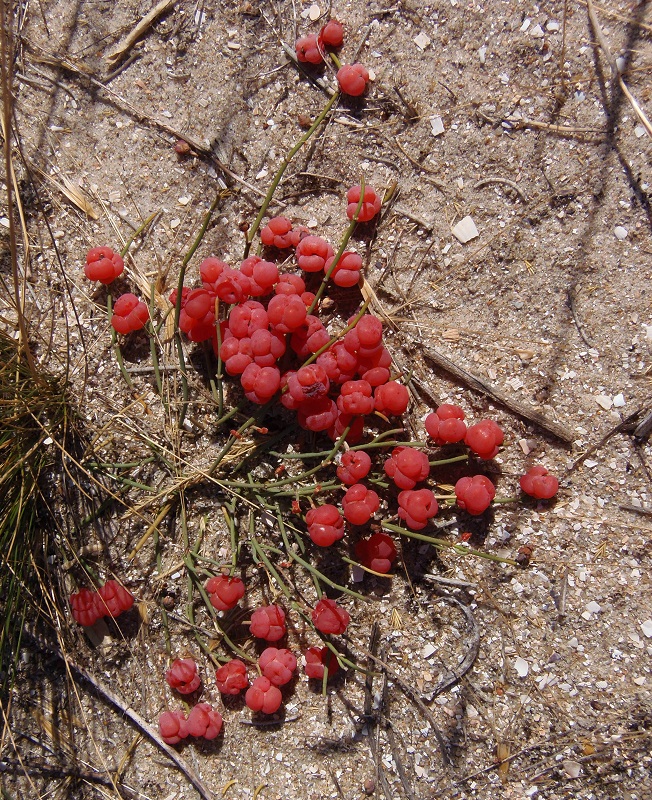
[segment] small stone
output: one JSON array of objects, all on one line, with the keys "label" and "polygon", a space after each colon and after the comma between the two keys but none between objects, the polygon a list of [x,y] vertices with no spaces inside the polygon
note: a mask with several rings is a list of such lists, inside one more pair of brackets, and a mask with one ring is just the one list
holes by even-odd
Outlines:
[{"label": "small stone", "polygon": [[529,455],[531,451],[528,441],[525,439],[520,439],[518,443],[522,450],[525,455]]},{"label": "small stone", "polygon": [[626,239],[628,235],[627,229],[621,226],[616,226],[614,229],[614,234],[616,238],[620,241],[622,241]]},{"label": "small stone", "polygon": [[544,38],[545,34],[541,26],[537,23],[530,31],[530,35],[534,38]]},{"label": "small stone", "polygon": [[414,42],[421,51],[425,50],[431,42],[430,37],[422,31],[414,38]]},{"label": "small stone", "polygon": [[641,623],[641,628],[644,634],[648,638],[652,638],[652,619],[649,619]]},{"label": "small stone", "polygon": [[375,781],[371,779],[367,779],[364,784],[364,791],[366,795],[371,795],[375,792],[376,786]]},{"label": "small stone", "polygon": [[621,408],[625,406],[626,402],[623,394],[619,392],[613,399],[613,406],[616,408]]},{"label": "small stone", "polygon": [[268,170],[264,168],[263,167],[256,175],[256,180],[260,180],[264,178],[268,175]]},{"label": "small stone", "polygon": [[644,126],[642,125],[637,125],[634,129],[634,133],[637,138],[640,138],[646,134],[646,130]]},{"label": "small stone", "polygon": [[517,657],[514,663],[515,668],[519,677],[523,678],[527,676],[529,671],[529,665],[527,661],[521,657]]},{"label": "small stone", "polygon": [[523,22],[520,28],[521,33],[522,32],[526,32],[530,26],[532,21],[528,18],[526,18]]},{"label": "small stone", "polygon": [[464,244],[479,236],[477,228],[473,220],[470,216],[466,216],[455,225],[452,229],[452,234],[457,238],[460,243]]},{"label": "small stone", "polygon": [[445,130],[442,118],[439,116],[432,116],[430,118],[432,134],[434,137],[441,135]]},{"label": "small stone", "polygon": [[313,3],[308,10],[308,16],[310,20],[314,22],[320,18],[321,12],[319,5]]},{"label": "small stone", "polygon": [[185,196],[178,198],[178,202],[180,205],[185,206],[190,202],[192,198],[189,196]]},{"label": "small stone", "polygon": [[571,760],[563,760],[563,766],[564,770],[569,778],[575,779],[581,774],[582,770],[581,766],[578,762]]},{"label": "small stone", "polygon": [[586,606],[587,611],[593,614],[598,614],[602,610],[600,605],[595,601],[590,601]]},{"label": "small stone", "polygon": [[484,65],[486,61],[486,57],[487,47],[486,45],[482,45],[478,50],[478,54],[479,58],[481,64]]},{"label": "small stone", "polygon": [[612,398],[606,395],[599,395],[595,397],[596,402],[599,406],[605,410],[610,410],[613,404]]},{"label": "small stone", "polygon": [[175,218],[170,221],[170,226],[173,230],[177,228],[180,224],[181,220],[179,218]]},{"label": "small stone", "polygon": [[422,650],[422,655],[425,659],[429,658],[437,652],[437,648],[430,644],[426,644]]},{"label": "small stone", "polygon": [[546,30],[550,32],[556,32],[560,30],[560,23],[556,21],[552,20],[549,20],[546,24]]}]

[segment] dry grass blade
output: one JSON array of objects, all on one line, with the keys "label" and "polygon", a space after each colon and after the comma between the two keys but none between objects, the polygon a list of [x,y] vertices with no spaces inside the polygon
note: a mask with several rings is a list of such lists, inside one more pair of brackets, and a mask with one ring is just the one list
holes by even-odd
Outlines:
[{"label": "dry grass blade", "polygon": [[135,27],[119,44],[113,51],[105,57],[110,67],[115,67],[137,41],[147,30],[159,16],[169,9],[174,4],[175,0],[160,0],[160,2],[144,16]]},{"label": "dry grass blade", "polygon": [[74,184],[70,179],[65,176],[61,175],[61,181],[57,180],[34,165],[31,167],[56,188],[73,204],[93,220],[99,219],[99,214],[95,209],[79,187]]}]

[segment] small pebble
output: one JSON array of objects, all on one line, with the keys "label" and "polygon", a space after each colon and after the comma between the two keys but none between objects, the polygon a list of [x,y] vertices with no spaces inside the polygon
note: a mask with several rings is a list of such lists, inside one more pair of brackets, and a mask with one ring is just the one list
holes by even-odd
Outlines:
[{"label": "small pebble", "polygon": [[527,676],[529,671],[529,665],[527,661],[521,657],[517,657],[514,663],[515,668],[519,677],[523,678]]},{"label": "small pebble", "polygon": [[537,24],[531,29],[530,34],[533,38],[543,38],[545,34],[543,30],[539,24]]},{"label": "small pebble", "polygon": [[613,402],[612,398],[606,395],[599,395],[595,397],[596,402],[599,406],[605,410],[609,410],[612,408]]},{"label": "small pebble", "polygon": [[445,130],[443,122],[441,116],[430,116],[431,127],[432,133],[434,137],[441,135]]},{"label": "small pebble", "polygon": [[575,779],[581,774],[582,770],[581,766],[578,762],[570,760],[565,760],[563,763],[564,770],[569,778]]},{"label": "small pebble", "polygon": [[623,394],[619,392],[613,399],[613,406],[616,408],[621,408],[625,406],[626,402]]},{"label": "small pebble", "polygon": [[375,792],[376,786],[375,781],[371,779],[367,779],[364,784],[364,791],[366,795],[371,795]]},{"label": "small pebble", "polygon": [[311,5],[308,11],[308,16],[310,20],[314,22],[320,18],[321,12],[319,5],[318,6],[316,3]]},{"label": "small pebble", "polygon": [[616,226],[614,230],[614,234],[616,238],[620,241],[622,241],[626,239],[628,235],[627,229],[621,226]]},{"label": "small pebble", "polygon": [[641,627],[644,634],[647,638],[652,638],[652,619],[649,619],[641,623]]},{"label": "small pebble", "polygon": [[420,32],[414,39],[414,42],[421,51],[425,50],[431,42],[431,39],[424,32]]},{"label": "small pebble", "polygon": [[466,216],[455,225],[452,229],[452,234],[457,238],[460,243],[464,244],[479,236],[477,228],[473,220],[470,216]]}]

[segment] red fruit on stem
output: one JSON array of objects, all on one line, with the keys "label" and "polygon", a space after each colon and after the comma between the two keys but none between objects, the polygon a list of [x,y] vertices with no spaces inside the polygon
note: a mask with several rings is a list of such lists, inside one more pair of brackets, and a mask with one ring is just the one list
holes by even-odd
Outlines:
[{"label": "red fruit on stem", "polygon": [[220,274],[215,283],[215,292],[220,299],[228,304],[240,303],[247,299],[251,293],[251,280],[239,270],[235,269],[227,268]]},{"label": "red fruit on stem", "polygon": [[266,330],[268,326],[268,317],[266,309],[259,301],[249,300],[234,307],[229,314],[228,325],[229,330],[235,337],[240,338],[251,337],[255,330]]},{"label": "red fruit on stem", "polygon": [[92,591],[86,588],[82,588],[76,593],[71,594],[70,599],[70,603],[73,617],[77,623],[87,627],[94,625],[98,620],[104,616],[105,610],[97,592]]},{"label": "red fruit on stem", "polygon": [[306,359],[312,354],[316,352],[328,343],[330,339],[330,335],[319,318],[314,315],[308,315],[303,326],[292,333],[290,341],[290,347],[302,361]]},{"label": "red fruit on stem", "polygon": [[399,416],[406,411],[409,403],[409,394],[407,388],[396,381],[390,381],[376,387],[374,395],[375,399],[375,409],[387,415]]},{"label": "red fruit on stem", "polygon": [[115,580],[110,579],[98,589],[99,603],[103,616],[107,615],[114,618],[118,616],[122,613],[131,609],[134,603],[134,597],[125,587]]},{"label": "red fruit on stem", "polygon": [[396,547],[391,537],[384,533],[374,533],[370,538],[360,540],[356,545],[355,549],[355,553],[361,564],[374,571],[384,574],[389,572],[397,555]]},{"label": "red fruit on stem", "polygon": [[338,417],[338,412],[337,405],[328,396],[315,399],[309,399],[302,403],[298,409],[297,419],[298,423],[302,428],[316,432],[327,430],[334,425]]},{"label": "red fruit on stem", "polygon": [[297,403],[302,403],[303,401],[325,397],[330,387],[330,382],[324,368],[314,363],[307,366],[302,367],[296,372],[289,375],[287,382],[288,392]]},{"label": "red fruit on stem", "polygon": [[[336,285],[345,288],[349,288],[358,284],[360,277],[360,271],[362,267],[362,259],[360,255],[352,251],[345,251],[333,268],[330,277]],[[324,266],[324,272],[328,273],[332,266],[334,260],[334,256],[327,259]]]},{"label": "red fruit on stem", "polygon": [[245,594],[245,586],[242,580],[238,576],[231,577],[224,575],[212,576],[206,583],[205,588],[209,596],[211,604],[216,609],[224,611],[233,608]]},{"label": "red fruit on stem", "polygon": [[364,451],[359,451],[349,450],[342,455],[341,462],[337,469],[337,476],[344,484],[351,485],[357,483],[366,477],[371,468],[371,457]]},{"label": "red fruit on stem", "polygon": [[345,631],[350,621],[350,616],[348,612],[334,601],[324,597],[317,604],[312,612],[311,617],[314,625],[321,633],[339,635]]},{"label": "red fruit on stem", "polygon": [[551,499],[557,492],[559,487],[559,483],[557,478],[549,474],[547,469],[540,464],[529,469],[527,473],[520,478],[520,488],[527,494],[537,499]]},{"label": "red fruit on stem", "polygon": [[359,415],[354,416],[340,412],[338,408],[338,414],[336,419],[332,426],[328,428],[327,434],[332,441],[337,441],[343,434],[346,429],[349,428],[348,432],[344,440],[351,446],[358,444],[361,440],[364,432],[364,417]]},{"label": "red fruit on stem", "polygon": [[420,530],[425,527],[429,519],[435,516],[438,510],[438,504],[433,492],[429,489],[425,489],[417,490],[405,490],[399,493],[398,500],[399,503],[398,516],[406,522],[407,526],[414,530]]},{"label": "red fruit on stem", "polygon": [[339,410],[343,413],[353,415],[359,414],[363,415],[372,413],[374,409],[374,399],[372,395],[372,388],[368,381],[359,380],[357,381],[346,381],[341,387],[340,394],[337,399],[337,405]]},{"label": "red fruit on stem", "polygon": [[269,647],[264,650],[259,658],[259,666],[263,676],[267,678],[273,685],[278,687],[286,684],[290,681],[297,666],[297,661],[295,656],[287,649],[278,649],[274,647]]},{"label": "red fruit on stem", "polygon": [[365,525],[380,506],[380,500],[378,494],[374,491],[369,489],[360,482],[351,486],[345,494],[342,501],[343,513],[348,522],[354,525]]},{"label": "red fruit on stem", "polygon": [[486,419],[468,428],[465,437],[465,443],[481,458],[486,460],[494,458],[504,440],[504,434],[501,428],[492,420]]},{"label": "red fruit on stem", "polygon": [[285,612],[280,606],[272,604],[267,606],[260,607],[254,611],[251,618],[250,631],[253,636],[264,639],[272,642],[280,640],[286,633]]},{"label": "red fruit on stem", "polygon": [[339,664],[335,655],[328,647],[319,648],[315,646],[309,648],[305,653],[305,672],[308,678],[322,680],[326,667],[328,671],[329,678],[337,673],[339,669]]},{"label": "red fruit on stem", "polygon": [[197,690],[201,683],[201,679],[197,671],[197,666],[193,659],[188,658],[186,659],[176,659],[166,673],[166,679],[171,688],[175,689],[181,694],[190,694]]},{"label": "red fruit on stem", "polygon": [[276,294],[286,294],[284,295],[295,294],[300,296],[306,291],[305,283],[302,277],[295,273],[283,273],[279,278],[274,290]]},{"label": "red fruit on stem", "polygon": [[433,413],[428,415],[425,420],[425,427],[429,436],[435,440],[436,444],[441,445],[448,443],[453,443],[462,441],[465,437],[467,429],[466,425],[463,421],[465,417],[464,411],[458,406],[447,404],[443,404]]},{"label": "red fruit on stem", "polygon": [[278,280],[279,276],[278,268],[273,262],[263,260],[257,256],[251,256],[240,263],[240,270],[241,274],[249,279],[250,283],[248,293],[254,297],[261,297],[270,293]]},{"label": "red fruit on stem", "polygon": [[355,97],[361,96],[365,92],[369,78],[369,72],[362,64],[354,63],[355,64],[342,66],[338,71],[336,76],[340,89],[344,94]]},{"label": "red fruit on stem", "polygon": [[286,351],[286,347],[284,335],[279,333],[270,331],[266,329],[253,331],[250,341],[251,353],[256,364],[260,366],[274,366]]},{"label": "red fruit on stem", "polygon": [[198,288],[190,291],[184,299],[179,317],[179,328],[186,333],[189,339],[196,342],[204,341],[212,337],[215,329],[215,320],[214,313],[215,303],[214,296],[204,288]]},{"label": "red fruit on stem", "polygon": [[306,272],[316,272],[323,271],[326,261],[335,254],[330,244],[324,239],[318,236],[310,235],[302,239],[297,246],[295,251],[298,264],[300,268]]},{"label": "red fruit on stem", "polygon": [[176,745],[183,739],[187,738],[189,734],[186,716],[180,709],[176,711],[166,711],[161,714],[159,718],[159,731],[164,742],[170,745]]},{"label": "red fruit on stem", "polygon": [[323,45],[336,48],[340,46],[343,42],[344,29],[342,23],[335,19],[332,19],[321,28],[318,38]]},{"label": "red fruit on stem", "polygon": [[266,226],[262,229],[260,234],[263,244],[270,247],[275,247],[279,249],[285,249],[293,246],[292,237],[292,224],[289,219],[283,216],[278,216],[270,219]]},{"label": "red fruit on stem", "polygon": [[[376,192],[374,188],[370,186],[365,186],[363,200],[358,217],[358,222],[367,222],[374,218],[380,210],[382,201],[380,197]],[[361,192],[361,185],[355,185],[348,190],[346,194],[347,200],[347,207],[346,211],[347,217],[351,220],[354,218],[360,198]]]},{"label": "red fruit on stem", "polygon": [[103,246],[92,248],[87,254],[84,270],[86,277],[90,280],[98,281],[104,285],[108,285],[120,275],[124,269],[124,262],[121,256],[108,247]]},{"label": "red fruit on stem", "polygon": [[354,328],[361,348],[371,349],[376,347],[381,344],[383,326],[381,320],[373,315],[369,314],[365,314],[360,319]]},{"label": "red fruit on stem", "polygon": [[216,680],[219,691],[223,694],[232,695],[236,695],[249,686],[249,682],[245,664],[238,659],[232,659],[216,670]]},{"label": "red fruit on stem", "polygon": [[215,284],[222,273],[225,269],[229,269],[229,265],[217,258],[213,257],[208,257],[201,262],[199,269],[203,287],[214,297],[216,296],[216,288]]},{"label": "red fruit on stem", "polygon": [[253,684],[247,691],[245,697],[246,704],[253,712],[261,712],[267,714],[275,713],[280,707],[282,702],[282,695],[278,687],[274,686],[267,677],[261,676],[254,680]]},{"label": "red fruit on stem", "polygon": [[219,734],[223,725],[222,716],[207,703],[199,703],[193,707],[188,715],[187,722],[187,726],[188,734],[194,737],[200,737],[209,740],[215,739]]},{"label": "red fruit on stem", "polygon": [[344,536],[344,521],[337,507],[331,504],[324,504],[309,510],[306,515],[306,523],[308,527],[308,533],[312,541],[319,546],[324,547],[330,546]]},{"label": "red fruit on stem", "polygon": [[323,366],[330,380],[335,383],[341,384],[353,378],[358,367],[358,360],[356,354],[348,351],[342,341],[337,341],[326,351],[318,356],[316,363]]},{"label": "red fruit on stem", "polygon": [[132,293],[126,293],[117,298],[113,307],[113,312],[111,320],[111,325],[118,333],[125,334],[142,329],[149,319],[149,311],[147,305]]},{"label": "red fruit on stem", "polygon": [[265,403],[275,395],[280,386],[280,370],[276,367],[260,367],[257,363],[252,363],[246,367],[241,376],[241,383],[245,391],[245,395],[250,401],[261,405]]},{"label": "red fruit on stem", "polygon": [[489,506],[495,495],[495,488],[492,482],[484,475],[475,475],[471,477],[464,477],[458,480],[455,485],[455,492],[458,506],[472,515],[478,515],[483,513]]},{"label": "red fruit on stem", "polygon": [[413,489],[417,483],[426,479],[431,471],[427,455],[421,451],[410,447],[396,447],[392,452],[390,457],[385,461],[384,468],[385,472],[400,489]]},{"label": "red fruit on stem", "polygon": [[306,306],[301,298],[294,294],[280,294],[272,297],[269,301],[267,308],[268,317],[270,326],[275,330],[283,334],[290,333],[298,329],[305,323],[307,312]]},{"label": "red fruit on stem", "polygon": [[229,375],[241,375],[248,366],[253,363],[253,355],[251,339],[246,337],[239,339],[231,334],[224,339],[219,352],[220,357],[224,363],[226,370]]},{"label": "red fruit on stem", "polygon": [[303,63],[320,64],[323,60],[319,49],[316,34],[298,38],[295,44],[295,50],[298,61]]}]

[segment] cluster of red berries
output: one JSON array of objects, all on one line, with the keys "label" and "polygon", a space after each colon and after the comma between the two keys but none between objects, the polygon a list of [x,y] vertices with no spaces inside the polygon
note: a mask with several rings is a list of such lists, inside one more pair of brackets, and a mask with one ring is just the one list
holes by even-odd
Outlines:
[{"label": "cluster of red berries", "polygon": [[134,603],[133,595],[118,582],[112,579],[95,591],[83,588],[70,596],[70,603],[73,617],[77,623],[87,627],[94,625],[101,618],[107,616],[115,618],[132,607]]},{"label": "cluster of red berries", "polygon": [[[301,37],[296,41],[295,48],[297,58],[299,62],[315,65],[323,64],[326,48],[336,49],[342,45],[344,40],[344,29],[342,23],[334,19],[332,19],[320,29],[319,34],[313,34]],[[361,96],[365,91],[370,78],[368,70],[360,63],[341,65],[336,76],[340,90],[345,94],[356,97]]]},{"label": "cluster of red berries", "polygon": [[[149,320],[149,310],[146,304],[135,295],[131,293],[125,293],[116,299],[111,320],[111,325],[117,333],[125,334],[142,329]],[[84,273],[89,280],[98,281],[104,285],[108,285],[121,275],[124,269],[124,262],[121,256],[107,246],[93,248],[87,252]]]}]

